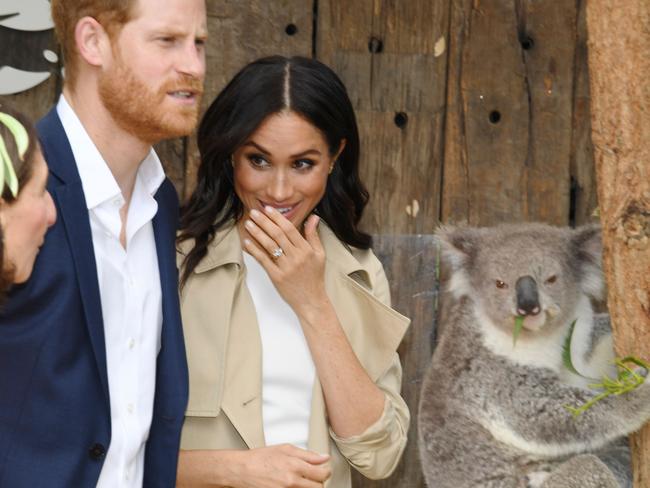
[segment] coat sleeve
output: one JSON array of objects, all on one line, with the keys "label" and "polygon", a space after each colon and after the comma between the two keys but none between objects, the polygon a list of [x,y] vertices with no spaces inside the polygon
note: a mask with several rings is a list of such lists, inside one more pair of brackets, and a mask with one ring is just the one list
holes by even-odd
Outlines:
[{"label": "coat sleeve", "polygon": [[[410,415],[407,405],[400,395],[402,376],[402,370],[399,355],[395,352],[392,362],[386,372],[378,378],[376,384],[384,392],[385,398],[384,409],[380,418],[359,435],[346,438],[338,437],[330,427],[330,434],[340,451],[350,464],[366,477],[372,479],[382,479],[388,477],[395,469],[398,464],[406,445]],[[381,264],[374,254],[370,253],[368,267],[372,274],[372,293],[385,304],[390,306],[390,295],[388,282]]]}]

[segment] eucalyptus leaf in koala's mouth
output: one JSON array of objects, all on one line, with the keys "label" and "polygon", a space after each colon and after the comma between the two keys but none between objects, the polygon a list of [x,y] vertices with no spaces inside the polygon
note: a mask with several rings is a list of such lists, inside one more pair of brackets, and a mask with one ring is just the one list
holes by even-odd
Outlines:
[{"label": "eucalyptus leaf in koala's mouth", "polygon": [[513,335],[513,347],[515,346],[519,335],[520,335],[522,329],[524,324],[525,316],[520,315],[515,317]]}]

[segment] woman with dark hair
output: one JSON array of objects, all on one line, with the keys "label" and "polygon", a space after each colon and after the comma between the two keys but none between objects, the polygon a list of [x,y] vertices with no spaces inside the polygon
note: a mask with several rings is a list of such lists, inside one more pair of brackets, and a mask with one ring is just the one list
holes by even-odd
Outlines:
[{"label": "woman with dark hair", "polygon": [[48,170],[39,146],[35,131],[30,122],[21,114],[11,109],[0,101],[0,289],[0,300],[4,299],[5,294],[12,284],[25,282],[29,278],[38,252],[48,228],[56,221],[56,211],[50,195],[46,190]]},{"label": "woman with dark hair", "polygon": [[396,351],[409,321],[390,308],[388,285],[383,269],[370,249],[371,237],[357,228],[369,196],[358,176],[359,138],[354,112],[344,86],[332,70],[316,60],[275,56],[254,61],[238,73],[209,107],[199,128],[198,143],[201,155],[197,187],[183,211],[179,241],[182,310],[190,376],[190,398],[182,435],[178,486],[271,487],[351,487],[350,464],[369,478],[385,478],[395,469],[405,445],[410,412],[400,395],[401,367]]}]

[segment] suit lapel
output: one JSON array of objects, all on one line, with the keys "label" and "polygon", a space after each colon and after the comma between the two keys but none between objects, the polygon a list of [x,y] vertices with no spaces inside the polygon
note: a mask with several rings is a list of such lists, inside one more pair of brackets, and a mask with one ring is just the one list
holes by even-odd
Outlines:
[{"label": "suit lapel", "polygon": [[156,376],[156,397],[167,397],[167,390],[170,389],[183,399],[183,409],[187,399],[187,374],[184,344],[180,322],[180,310],[178,302],[178,278],[175,263],[175,238],[178,216],[177,200],[174,189],[169,181],[165,180],[154,196],[158,204],[158,209],[152,221],[158,264],[162,298],[162,311],[163,315],[161,335],[161,351],[158,357],[158,364]]},{"label": "suit lapel", "polygon": [[[59,217],[63,222],[72,254],[88,331],[106,400],[109,401],[104,332],[100,296],[89,216],[81,182],[67,137],[54,108],[50,113],[38,123],[38,129],[42,147],[52,175],[48,186],[59,208]],[[56,176],[64,183],[57,186],[52,183]]]}]

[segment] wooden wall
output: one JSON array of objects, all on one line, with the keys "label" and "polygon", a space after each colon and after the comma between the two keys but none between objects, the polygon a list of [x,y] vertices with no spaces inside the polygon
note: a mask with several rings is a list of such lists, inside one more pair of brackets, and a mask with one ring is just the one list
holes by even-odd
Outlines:
[{"label": "wooden wall", "polygon": [[[396,308],[413,319],[413,325],[400,349],[404,365],[404,394],[413,412],[410,443],[402,463],[391,479],[376,483],[356,478],[357,488],[384,487],[419,488],[424,486],[417,456],[415,430],[420,381],[430,359],[437,301],[437,274],[432,233],[440,221],[486,226],[503,221],[539,220],[562,225],[587,222],[596,205],[592,147],[590,142],[589,97],[584,10],[585,0],[261,0],[208,0],[209,29],[208,72],[204,104],[208,104],[231,76],[246,63],[269,54],[315,56],[333,67],[345,82],[357,113],[362,139],[362,172],[372,198],[363,222],[365,229],[377,235],[376,250],[388,270]],[[197,154],[193,138],[163,142],[157,148],[182,198],[189,196],[195,181]],[[44,114],[56,99],[62,82],[56,72],[51,79],[28,92],[13,96],[14,103],[36,117]],[[0,26],[0,46],[17,44],[11,53],[0,48],[0,64],[20,64],[34,46],[53,45],[53,41],[24,33],[16,35]]]}]

